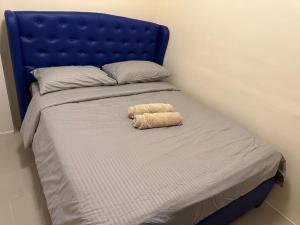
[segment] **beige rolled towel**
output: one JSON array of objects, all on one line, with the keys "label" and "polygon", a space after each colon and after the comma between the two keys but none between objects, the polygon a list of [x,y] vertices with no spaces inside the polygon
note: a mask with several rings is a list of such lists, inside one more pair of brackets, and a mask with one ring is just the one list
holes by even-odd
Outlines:
[{"label": "beige rolled towel", "polygon": [[133,122],[133,126],[138,129],[147,129],[152,128],[167,127],[171,126],[182,125],[183,121],[181,114],[178,112],[166,112],[162,113],[145,113],[141,115],[135,115],[134,118]]},{"label": "beige rolled towel", "polygon": [[134,115],[138,115],[146,113],[152,113],[169,112],[173,112],[173,107],[171,104],[159,103],[153,103],[149,104],[141,104],[129,107],[128,110],[128,117],[132,119],[134,118]]}]

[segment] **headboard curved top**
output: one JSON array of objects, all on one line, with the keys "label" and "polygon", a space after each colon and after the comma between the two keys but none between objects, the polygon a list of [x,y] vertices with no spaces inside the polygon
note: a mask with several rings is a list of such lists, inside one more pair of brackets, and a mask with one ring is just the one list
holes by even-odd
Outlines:
[{"label": "headboard curved top", "polygon": [[162,65],[169,38],[169,31],[167,27],[153,23],[139,20],[105,14],[100,13],[78,12],[55,12],[33,11],[5,11],[5,18],[7,26],[9,43],[19,105],[21,120],[23,119],[30,101],[30,93],[29,88],[34,79],[30,72],[35,68],[53,66],[76,65],[93,65],[99,67],[107,63],[129,60],[148,60]]}]

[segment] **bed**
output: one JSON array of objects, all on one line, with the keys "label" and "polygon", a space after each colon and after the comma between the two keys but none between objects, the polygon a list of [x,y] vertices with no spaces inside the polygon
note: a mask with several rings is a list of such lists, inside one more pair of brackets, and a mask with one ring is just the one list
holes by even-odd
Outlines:
[{"label": "bed", "polygon": [[[284,170],[284,158],[272,146],[257,138],[227,118],[199,103],[183,93],[168,82],[153,82],[104,87],[94,87],[71,89],[43,95],[39,94],[30,71],[39,67],[74,65],[88,65],[101,66],[108,63],[130,60],[145,60],[154,62],[162,65],[169,38],[168,27],[144,21],[98,13],[68,12],[5,11],[5,15],[21,118],[23,122],[21,130],[25,145],[32,146],[38,171],[53,225],[113,224],[145,224],[224,225],[228,224],[250,209],[259,206],[264,200],[276,181],[281,181]],[[184,118],[184,126],[140,131],[132,128],[126,113],[129,105],[162,101],[172,103]]]}]

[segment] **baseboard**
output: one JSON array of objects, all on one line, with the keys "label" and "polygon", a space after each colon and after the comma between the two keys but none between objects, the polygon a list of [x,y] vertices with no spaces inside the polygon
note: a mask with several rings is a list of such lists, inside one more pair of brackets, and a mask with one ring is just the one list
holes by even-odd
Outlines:
[{"label": "baseboard", "polygon": [[298,225],[286,216],[279,210],[272,205],[271,203],[266,200],[265,203],[269,206],[279,214],[292,224],[294,225]]},{"label": "baseboard", "polygon": [[15,132],[15,130],[9,130],[11,131],[6,131],[0,132],[0,135],[11,134]]}]

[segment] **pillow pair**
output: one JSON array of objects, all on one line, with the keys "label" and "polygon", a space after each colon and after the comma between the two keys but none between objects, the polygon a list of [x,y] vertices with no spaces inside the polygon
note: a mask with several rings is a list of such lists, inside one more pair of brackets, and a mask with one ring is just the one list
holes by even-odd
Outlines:
[{"label": "pillow pair", "polygon": [[40,90],[40,94],[45,94],[51,92],[73,88],[83,87],[112,85],[119,84],[142,82],[158,81],[167,77],[171,74],[163,67],[155,63],[147,61],[124,61],[126,62],[121,62],[103,65],[103,71],[96,67],[92,66],[66,66],[56,67],[40,68],[36,69],[31,72],[38,81]]}]

